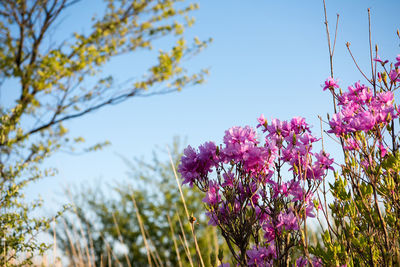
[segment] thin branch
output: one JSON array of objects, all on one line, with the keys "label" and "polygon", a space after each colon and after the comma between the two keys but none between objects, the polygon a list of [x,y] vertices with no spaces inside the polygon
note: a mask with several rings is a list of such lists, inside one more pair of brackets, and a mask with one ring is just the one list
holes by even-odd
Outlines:
[{"label": "thin branch", "polygon": [[140,214],[138,209],[134,195],[132,189],[131,195],[130,195],[135,208],[135,212],[137,217],[140,228],[145,247],[146,248],[147,256],[148,263],[150,267],[152,266],[152,263],[151,258],[149,245],[148,245],[144,229]]},{"label": "thin branch", "polygon": [[189,216],[189,213],[187,209],[186,203],[184,197],[178,178],[175,168],[174,164],[173,163],[171,154],[168,147],[167,146],[169,155],[171,166],[173,170],[176,180],[179,190],[180,194],[184,207],[188,222],[190,223],[191,232],[194,239],[195,246],[198,258],[202,267],[205,267],[201,254],[200,249],[197,242],[197,238],[194,231],[194,221],[191,220],[191,216]]},{"label": "thin branch", "polygon": [[372,43],[372,36],[371,25],[371,21],[370,8],[368,8],[368,14],[369,32],[369,39],[370,57],[371,70],[372,76],[372,83],[374,90],[374,95],[376,95],[376,82],[374,72],[375,74],[373,63]]},{"label": "thin branch", "polygon": [[338,28],[339,18],[339,14],[337,14],[337,18],[336,22],[335,33],[333,46],[332,53],[332,57],[333,57],[335,49],[337,36]]},{"label": "thin branch", "polygon": [[371,82],[360,68],[355,59],[351,51],[350,47],[350,43],[348,42],[347,41],[346,46],[349,52],[352,59],[356,66],[359,71],[368,82],[372,85],[372,82]]},{"label": "thin branch", "polygon": [[[325,20],[324,25],[325,23],[327,37],[329,53],[331,78],[333,79],[334,78],[333,67],[333,55],[334,51],[332,50],[331,45],[330,35],[327,17],[326,5],[325,0],[323,0],[324,14]],[[337,113],[336,102],[335,96],[333,94],[333,98],[334,112]],[[339,16],[337,16],[336,31],[334,40],[334,44],[336,43],[336,39],[338,22]]]}]

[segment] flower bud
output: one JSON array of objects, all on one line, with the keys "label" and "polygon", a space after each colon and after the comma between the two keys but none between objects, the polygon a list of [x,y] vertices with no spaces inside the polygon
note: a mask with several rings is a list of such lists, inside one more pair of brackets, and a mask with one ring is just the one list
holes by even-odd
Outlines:
[{"label": "flower bud", "polygon": [[388,113],[386,117],[386,122],[388,122],[388,123],[392,120],[391,113]]}]

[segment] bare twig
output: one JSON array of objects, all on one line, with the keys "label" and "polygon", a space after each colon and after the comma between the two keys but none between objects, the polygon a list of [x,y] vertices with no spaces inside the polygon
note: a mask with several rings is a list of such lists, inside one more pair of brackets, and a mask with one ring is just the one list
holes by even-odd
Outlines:
[{"label": "bare twig", "polygon": [[376,95],[376,79],[374,74],[375,74],[373,62],[372,44],[372,36],[371,25],[371,21],[370,8],[368,8],[368,14],[369,32],[369,38],[370,56],[371,71],[372,75],[372,83],[374,90],[374,95]]},{"label": "bare twig", "polygon": [[131,198],[133,202],[135,208],[135,212],[137,217],[140,228],[141,233],[143,238],[144,244],[146,248],[148,262],[150,267],[152,266],[152,263],[150,253],[150,249],[148,245],[144,229],[140,214],[137,206],[136,201],[132,190],[131,194]]},{"label": "bare twig", "polygon": [[346,46],[349,52],[352,59],[356,66],[359,71],[368,82],[372,85],[374,84],[367,78],[367,77],[364,73],[359,66],[352,53],[350,47],[350,42],[348,42],[347,41]]},{"label": "bare twig", "polygon": [[179,223],[181,231],[183,238],[184,242],[183,244],[181,236],[179,236],[181,241],[183,245],[189,261],[191,266],[193,267],[194,266],[193,263],[190,251],[186,237],[186,236],[179,213],[177,213]]},{"label": "bare twig", "polygon": [[[116,219],[115,214],[116,213],[112,212],[113,221],[117,231],[119,242],[120,240],[121,244],[124,244],[123,238],[120,231],[119,226]],[[129,267],[131,267],[131,264],[127,253],[126,250],[124,254],[125,258],[125,259]]]},{"label": "bare twig", "polygon": [[171,220],[169,215],[167,213],[167,218],[170,228],[171,232],[174,245],[176,253],[179,266],[180,267],[182,267],[182,264],[180,255],[176,240],[175,235],[175,234]]},{"label": "bare twig", "polygon": [[[332,80],[334,78],[333,67],[333,58],[336,42],[337,36],[337,32],[339,20],[339,14],[337,14],[337,18],[336,25],[334,40],[333,47],[332,49],[331,42],[329,28],[327,16],[326,5],[325,0],[323,0],[324,14],[325,19],[324,24],[325,24],[327,37],[329,53],[330,65],[330,72]],[[336,101],[334,94],[332,94],[333,99],[334,111],[337,114]]]},{"label": "bare twig", "polygon": [[200,263],[202,267],[205,267],[201,254],[197,241],[197,238],[194,231],[194,221],[191,220],[191,216],[189,216],[189,214],[181,187],[179,181],[175,168],[174,164],[173,163],[171,154],[169,148],[167,147],[171,165],[174,173],[179,190],[180,194],[184,207],[188,222],[189,222],[192,235],[194,239],[195,246],[197,255],[199,259]]}]

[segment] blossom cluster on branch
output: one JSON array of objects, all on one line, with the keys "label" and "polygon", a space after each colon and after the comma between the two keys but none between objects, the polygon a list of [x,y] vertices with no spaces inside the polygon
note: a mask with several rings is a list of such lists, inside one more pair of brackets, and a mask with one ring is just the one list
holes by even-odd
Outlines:
[{"label": "blossom cluster on branch", "polygon": [[[262,115],[258,120],[258,124],[265,136],[263,142],[259,141],[255,129],[248,126],[242,127],[233,127],[226,131],[223,144],[218,146],[212,142],[208,142],[195,149],[189,146],[185,149],[179,168],[184,184],[195,185],[207,195],[203,200],[207,209],[206,213],[210,220],[209,224],[219,227],[237,261],[242,264],[253,266],[273,265],[274,260],[287,261],[288,251],[302,240],[301,230],[308,217],[315,217],[315,210],[318,203],[313,195],[321,181],[325,177],[333,162],[328,153],[321,151],[317,153],[313,152],[313,144],[319,140],[311,134],[309,127],[304,118],[296,117],[289,121],[281,121],[275,118],[269,124]],[[287,177],[283,176],[285,170],[291,174]],[[254,247],[249,248],[250,240],[254,243]]]}]

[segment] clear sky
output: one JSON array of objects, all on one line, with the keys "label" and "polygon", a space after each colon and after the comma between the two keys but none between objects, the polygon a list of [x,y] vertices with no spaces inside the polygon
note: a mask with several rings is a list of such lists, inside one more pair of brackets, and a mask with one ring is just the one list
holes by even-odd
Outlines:
[{"label": "clear sky", "polygon": [[[294,116],[303,116],[313,125],[313,133],[320,134],[318,115],[326,117],[326,113],[332,111],[330,94],[322,91],[321,85],[330,74],[328,50],[325,31],[322,0],[284,1],[258,0],[200,0],[200,10],[193,13],[197,23],[184,34],[188,39],[194,36],[204,39],[212,37],[214,41],[207,49],[185,64],[191,70],[209,67],[211,72],[206,84],[186,89],[179,93],[145,98],[134,98],[117,106],[107,107],[99,111],[66,124],[72,136],[84,136],[88,145],[106,140],[113,144],[102,151],[76,156],[59,152],[46,161],[46,166],[57,167],[59,172],[58,176],[40,180],[27,189],[28,198],[36,197],[40,194],[45,201],[45,208],[53,210],[64,201],[60,195],[63,185],[95,184],[99,181],[108,182],[126,179],[127,166],[116,154],[129,158],[140,157],[150,158],[154,147],[171,144],[173,136],[187,137],[188,143],[195,146],[209,140],[221,142],[225,130],[236,125],[256,125],[256,119],[262,113],[268,118],[289,119]],[[345,42],[350,42],[354,54],[363,70],[369,73],[368,19],[366,10],[371,7],[373,42],[379,45],[381,58],[393,59],[400,53],[399,40],[396,36],[396,31],[400,26],[400,0],[327,0],[328,18],[333,33],[337,12],[340,17],[334,64],[335,75],[343,88],[359,80],[363,81],[346,50]],[[72,32],[86,29],[92,12],[101,12],[100,1],[86,0],[70,8],[54,38],[59,38]],[[105,67],[105,73],[113,74],[121,81],[141,75],[151,54],[145,53],[133,56],[116,58]]]}]

